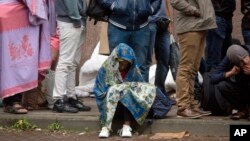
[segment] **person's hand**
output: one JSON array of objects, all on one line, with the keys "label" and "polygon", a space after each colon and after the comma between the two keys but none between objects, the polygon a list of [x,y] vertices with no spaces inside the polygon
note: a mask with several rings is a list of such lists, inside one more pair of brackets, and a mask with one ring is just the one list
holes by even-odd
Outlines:
[{"label": "person's hand", "polygon": [[246,64],[248,65],[244,65],[242,68],[245,74],[250,75],[250,64]]},{"label": "person's hand", "polygon": [[82,24],[81,21],[74,21],[73,24],[74,28],[81,28]]},{"label": "person's hand", "polygon": [[192,14],[192,15],[196,17],[200,17],[200,12],[198,10],[194,10]]},{"label": "person's hand", "polygon": [[237,74],[240,72],[240,68],[236,66],[234,66],[230,71],[226,72],[225,77],[228,78]]}]

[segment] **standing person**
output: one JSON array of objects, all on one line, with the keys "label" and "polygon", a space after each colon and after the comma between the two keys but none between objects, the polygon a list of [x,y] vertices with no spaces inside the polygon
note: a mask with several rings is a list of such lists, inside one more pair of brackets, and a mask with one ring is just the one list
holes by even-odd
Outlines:
[{"label": "standing person", "polygon": [[211,30],[209,30],[207,34],[205,54],[205,59],[207,67],[206,71],[210,71],[211,69],[216,67],[221,61],[224,57],[226,53],[227,48],[232,44],[232,37],[231,35],[233,27],[232,22],[233,13],[236,7],[236,3],[235,0],[211,0],[215,11],[216,19],[216,23],[218,27],[218,28]]},{"label": "standing person", "polygon": [[[99,135],[100,138],[105,138],[109,137],[112,123],[115,112],[118,107],[119,103],[122,107],[124,122],[123,127],[120,133],[120,136],[125,137],[132,137],[132,133],[131,122],[133,118],[136,120],[139,125],[142,125],[144,121],[147,116],[150,109],[156,98],[156,93],[160,92],[155,86],[144,82],[143,78],[137,65],[135,55],[133,49],[127,45],[122,43],[115,48],[107,60],[103,64],[99,70],[97,75],[95,84],[94,88],[94,92],[96,97],[96,101],[100,112],[100,117],[102,129]],[[161,100],[166,102],[171,107],[168,97],[167,100]]]},{"label": "standing person", "polygon": [[0,98],[3,98],[4,106],[4,111],[9,113],[20,114],[25,114],[29,111],[25,108],[24,108],[21,102],[23,92],[30,90],[38,86],[38,75],[41,70],[49,69],[50,65],[51,56],[50,55],[50,35],[49,26],[53,27],[49,24],[48,16],[52,16],[49,12],[48,5],[47,1],[19,0],[1,0],[0,3],[0,62]]},{"label": "standing person", "polygon": [[194,87],[195,77],[199,69],[200,61],[202,57],[204,50],[206,35],[206,30],[216,28],[214,11],[210,0],[191,0],[187,1],[181,0],[171,0],[171,5],[177,10],[176,31],[178,35],[180,47],[180,61],[177,74],[176,83],[176,97],[178,107],[177,114],[178,117],[191,118],[197,118],[209,113],[200,110],[197,104],[194,100]]},{"label": "standing person", "polygon": [[144,78],[147,82],[148,75],[146,69],[146,63],[147,55],[149,47],[150,34],[148,24],[148,17],[153,14],[159,9],[160,5],[160,0],[146,0],[142,1],[132,0],[97,0],[103,7],[112,11],[109,18],[108,31],[109,49],[111,53],[115,47],[120,43],[125,43],[132,47],[135,53],[136,57],[138,61],[138,65]]},{"label": "standing person", "polygon": [[169,17],[170,13],[169,4],[169,0],[161,0],[161,6],[154,15],[150,16],[149,19],[150,39],[150,47],[148,52],[147,63],[147,70],[149,73],[150,64],[151,66],[152,60],[153,50],[155,50],[155,55],[157,62],[156,70],[155,75],[155,84],[163,93],[167,94],[166,90],[165,89],[165,81],[169,70],[170,58],[170,34],[169,29],[168,31],[170,21]]},{"label": "standing person", "polygon": [[243,15],[241,26],[242,30],[242,34],[244,39],[245,45],[250,45],[250,1],[248,0],[241,0],[241,11]]},{"label": "standing person", "polygon": [[86,5],[85,1],[81,0],[56,0],[56,5],[57,23],[59,31],[59,38],[60,42],[59,49],[59,57],[58,62],[55,73],[55,83],[53,91],[53,98],[55,101],[53,109],[54,112],[66,112],[75,113],[79,111],[89,111],[90,107],[86,106],[79,100],[77,98],[75,94],[75,76],[77,67],[80,61],[82,51],[81,50],[81,46],[85,38],[86,16],[85,18]]}]

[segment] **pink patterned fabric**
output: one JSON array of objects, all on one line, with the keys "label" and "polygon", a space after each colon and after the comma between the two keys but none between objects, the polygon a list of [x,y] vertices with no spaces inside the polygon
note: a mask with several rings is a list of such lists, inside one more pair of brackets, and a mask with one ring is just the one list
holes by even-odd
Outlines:
[{"label": "pink patterned fabric", "polygon": [[49,8],[46,0],[1,0],[0,3],[0,70],[0,97],[3,98],[11,96],[37,87],[38,81],[38,70],[49,69],[51,61],[50,44],[50,36],[51,30],[48,18],[49,14]]}]

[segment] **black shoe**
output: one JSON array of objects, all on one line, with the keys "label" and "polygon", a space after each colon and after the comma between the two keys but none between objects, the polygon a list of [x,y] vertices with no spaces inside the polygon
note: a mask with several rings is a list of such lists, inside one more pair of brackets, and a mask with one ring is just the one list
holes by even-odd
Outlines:
[{"label": "black shoe", "polygon": [[76,108],[71,106],[68,102],[61,99],[57,100],[54,104],[52,111],[55,112],[61,113],[64,112],[73,113],[77,113],[79,110]]},{"label": "black shoe", "polygon": [[84,105],[81,101],[77,99],[78,100],[71,98],[68,99],[70,104],[74,107],[78,109],[80,111],[90,111],[91,109],[91,107],[87,106]]}]

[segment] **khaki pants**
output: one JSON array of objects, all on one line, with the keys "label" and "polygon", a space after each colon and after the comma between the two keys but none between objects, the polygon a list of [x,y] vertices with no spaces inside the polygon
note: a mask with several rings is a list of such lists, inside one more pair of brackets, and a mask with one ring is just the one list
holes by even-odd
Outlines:
[{"label": "khaki pants", "polygon": [[59,57],[58,62],[55,73],[55,83],[53,93],[53,99],[61,99],[66,93],[68,97],[74,97],[75,95],[75,84],[76,70],[80,62],[81,54],[82,53],[81,46],[83,44],[85,37],[85,27],[78,28],[74,28],[72,23],[69,23],[58,21],[59,35],[60,42],[59,51]]},{"label": "khaki pants", "polygon": [[204,31],[200,31],[202,32],[190,32],[178,35],[179,39],[180,47],[180,63],[178,69],[176,81],[176,93],[178,109],[183,110],[187,108],[191,108],[197,105],[194,100],[194,93],[193,95],[194,89],[195,77],[198,72],[200,64],[200,63],[204,50],[206,36],[206,32]]}]

